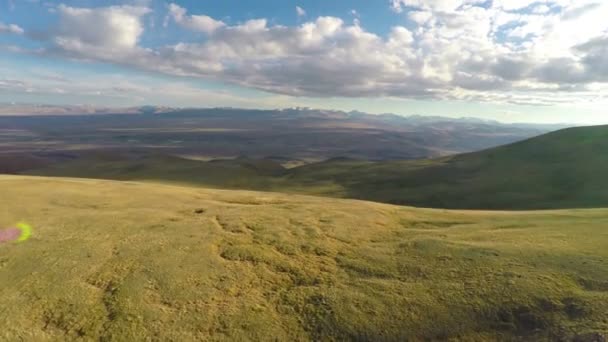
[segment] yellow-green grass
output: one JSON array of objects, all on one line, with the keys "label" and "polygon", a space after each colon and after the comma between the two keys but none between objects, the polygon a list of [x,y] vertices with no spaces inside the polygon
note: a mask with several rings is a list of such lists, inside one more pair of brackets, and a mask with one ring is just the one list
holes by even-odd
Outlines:
[{"label": "yellow-green grass", "polygon": [[369,202],[256,192],[217,190],[128,182],[11,176],[0,176],[0,225],[8,227],[23,220],[33,227],[33,235],[27,242],[0,244],[0,341],[82,341],[299,340],[354,340],[387,341],[451,339],[464,341],[485,340],[554,340],[592,332],[607,333],[608,325],[608,210],[572,210],[517,213],[418,209]]}]

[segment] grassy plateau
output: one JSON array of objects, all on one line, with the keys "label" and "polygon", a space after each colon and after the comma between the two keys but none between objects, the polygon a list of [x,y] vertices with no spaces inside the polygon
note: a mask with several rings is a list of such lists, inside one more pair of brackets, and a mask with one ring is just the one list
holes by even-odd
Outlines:
[{"label": "grassy plateau", "polygon": [[22,220],[34,227],[32,239],[24,242],[0,244],[0,341],[174,341],[207,340],[301,341],[309,340],[414,341],[443,340],[477,341],[498,340],[580,340],[608,330],[608,209],[511,212],[454,211],[410,208],[362,201],[257,192],[221,190],[132,182],[0,175],[0,225],[9,227]]}]

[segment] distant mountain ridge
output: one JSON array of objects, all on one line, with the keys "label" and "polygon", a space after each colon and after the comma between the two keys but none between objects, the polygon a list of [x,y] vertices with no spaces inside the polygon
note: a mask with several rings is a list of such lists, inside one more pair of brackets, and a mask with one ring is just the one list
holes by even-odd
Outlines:
[{"label": "distant mountain ridge", "polygon": [[352,111],[330,110],[300,107],[277,109],[250,109],[227,107],[176,107],[148,105],[128,107],[109,107],[85,105],[63,105],[21,104],[0,104],[0,116],[53,115],[96,115],[119,114],[164,114],[196,111],[203,115],[213,112],[229,111],[234,113],[238,111],[251,113],[272,112],[295,115],[313,114],[331,116],[341,116],[345,119],[353,119],[372,116],[388,120],[395,120],[413,122],[432,122],[453,121],[490,124],[497,125],[527,125],[565,127],[572,124],[548,124],[529,122],[531,123],[506,123],[495,120],[472,117],[449,117],[445,116],[416,114],[412,115],[403,115],[391,113],[372,114],[360,111]]},{"label": "distant mountain ridge", "polygon": [[[69,115],[0,115],[0,154],[12,154],[109,150],[155,152],[204,158],[228,158],[242,155],[257,159],[269,156],[278,156],[298,162],[307,163],[338,157],[343,157],[367,160],[395,160],[429,158],[485,149],[529,138],[554,130],[555,126],[533,124],[522,126],[472,119],[456,119],[418,116],[404,117],[392,114],[374,115],[356,112],[294,108],[278,110],[249,110],[232,108],[180,109],[148,106],[126,109],[124,114],[115,114],[92,108],[89,114],[77,115],[77,108],[72,108]],[[53,107],[43,106],[44,111]]]}]

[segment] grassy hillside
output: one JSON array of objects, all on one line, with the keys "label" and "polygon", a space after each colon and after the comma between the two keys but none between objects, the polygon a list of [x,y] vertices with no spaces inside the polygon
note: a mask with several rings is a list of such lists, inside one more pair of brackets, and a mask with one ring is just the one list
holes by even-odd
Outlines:
[{"label": "grassy hillside", "polygon": [[146,180],[165,181],[221,188],[263,190],[363,199],[395,204],[404,204],[425,207],[464,209],[546,209],[608,207],[608,178],[604,176],[608,169],[608,125],[563,130],[525,141],[480,152],[438,159],[411,161],[375,162],[337,159],[283,170],[279,164],[270,160],[253,161],[244,159],[208,163],[171,157],[152,156],[145,158],[101,161],[97,159],[86,159],[31,171],[31,174],[129,180]]},{"label": "grassy hillside", "polygon": [[367,202],[253,192],[213,190],[127,182],[0,176],[0,223],[4,228],[23,220],[35,227],[32,239],[19,244],[0,244],[0,302],[1,340],[228,340],[424,340],[454,338],[465,341],[503,339],[552,340],[608,331],[608,210],[574,210],[520,213],[447,211],[408,208]]},{"label": "grassy hillside", "polygon": [[431,207],[452,208],[519,209],[583,208],[608,206],[608,179],[604,175],[608,170],[608,126],[567,129],[517,143],[488,150],[441,159],[409,162],[361,163],[337,162],[306,166],[294,171],[293,179],[300,181],[304,179],[332,180],[348,191],[346,197],[359,198],[391,203]]},{"label": "grassy hillside", "polygon": [[239,189],[262,189],[269,188],[275,182],[274,178],[284,174],[285,170],[280,164],[269,160],[251,160],[247,159],[200,161],[165,155],[157,154],[140,157],[132,157],[128,155],[104,156],[95,155],[82,158],[66,163],[57,163],[45,168],[35,169],[28,173],[37,175],[77,177],[111,179],[118,180],[143,180],[168,182]]}]

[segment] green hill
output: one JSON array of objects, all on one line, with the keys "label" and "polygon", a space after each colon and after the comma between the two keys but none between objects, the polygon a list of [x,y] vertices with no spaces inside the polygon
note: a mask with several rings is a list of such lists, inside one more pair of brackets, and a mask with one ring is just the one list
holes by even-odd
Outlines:
[{"label": "green hill", "polygon": [[586,208],[608,206],[608,179],[604,176],[608,171],[608,126],[566,129],[517,143],[479,152],[432,160],[397,162],[331,162],[305,166],[293,171],[291,178],[296,182],[315,179],[319,181],[330,180],[346,190],[346,197],[359,198],[383,202],[429,207],[450,208],[515,209]]},{"label": "green hill", "polygon": [[566,129],[517,143],[479,152],[429,160],[369,162],[340,158],[284,170],[278,163],[271,160],[249,160],[245,158],[211,162],[196,161],[164,156],[151,156],[134,160],[127,158],[105,161],[90,159],[56,164],[50,167],[29,171],[30,174],[129,180],[147,180],[199,185],[218,188],[263,190],[362,199],[395,204],[404,204],[425,207],[464,209],[542,209],[608,207],[608,179],[604,176],[608,170],[608,126]]},{"label": "green hill", "polygon": [[216,190],[144,183],[12,176],[0,176],[0,229],[24,220],[34,228],[32,238],[22,243],[0,243],[0,301],[1,341],[89,340],[116,341],[164,340],[184,341],[195,340],[350,340],[373,341],[433,340],[567,340],[608,332],[608,253],[608,210],[574,210],[514,213],[453,211],[409,208],[369,202],[255,192]]}]

